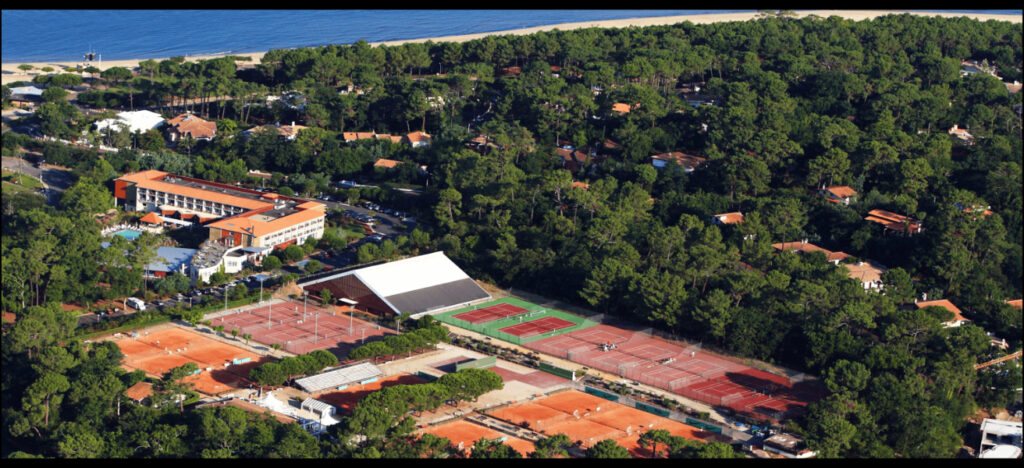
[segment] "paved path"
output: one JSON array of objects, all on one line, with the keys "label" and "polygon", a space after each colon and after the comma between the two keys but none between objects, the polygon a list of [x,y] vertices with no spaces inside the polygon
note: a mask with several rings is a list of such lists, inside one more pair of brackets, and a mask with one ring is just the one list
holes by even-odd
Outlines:
[{"label": "paved path", "polygon": [[22,173],[36,178],[41,181],[46,192],[47,203],[55,207],[59,201],[61,196],[61,192],[69,188],[72,183],[72,175],[70,170],[63,169],[59,169],[49,165],[45,165],[41,168],[37,168],[32,164],[20,158],[8,157],[2,157],[2,168],[8,170]]}]

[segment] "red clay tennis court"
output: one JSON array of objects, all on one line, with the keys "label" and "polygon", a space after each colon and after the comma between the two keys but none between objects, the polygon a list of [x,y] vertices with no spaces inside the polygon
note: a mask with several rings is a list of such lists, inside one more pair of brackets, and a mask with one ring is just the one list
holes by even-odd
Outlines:
[{"label": "red clay tennis court", "polygon": [[575,323],[555,317],[544,317],[539,319],[510,326],[499,329],[499,331],[512,335],[522,337],[529,337],[574,326]]},{"label": "red clay tennis court", "polygon": [[692,440],[701,440],[705,438],[700,430],[688,425],[578,391],[568,391],[555,394],[542,399],[493,411],[488,415],[516,425],[526,425],[531,429],[547,435],[562,433],[569,437],[573,442],[580,441],[583,447],[589,447],[604,439],[612,439],[632,451],[638,448],[636,442],[641,433],[654,429],[667,429],[674,435],[682,436]]},{"label": "red clay tennis court", "polygon": [[331,351],[340,358],[344,358],[351,349],[376,337],[394,333],[394,330],[351,317],[334,309],[326,309],[313,302],[285,301],[278,303],[252,306],[238,309],[233,313],[212,319],[210,324],[214,326],[224,325],[226,333],[236,329],[242,334],[251,334],[254,341],[268,345],[279,344],[287,351],[297,354],[303,354],[319,349]]},{"label": "red clay tennis court", "polygon": [[440,437],[445,437],[455,446],[468,454],[476,441],[483,437],[491,440],[505,438],[503,443],[510,446],[525,457],[534,450],[534,443],[502,433],[492,429],[464,420],[458,420],[453,422],[439,425],[422,430],[421,433],[430,433]]},{"label": "red clay tennis court", "polygon": [[[263,360],[258,354],[202,335],[193,331],[173,326],[162,326],[113,339],[124,354],[123,366],[129,370],[141,369],[153,377],[161,377],[171,369],[194,361],[199,367],[200,371],[198,375],[187,378],[186,381],[194,384],[194,389],[205,394],[214,395],[248,385],[248,371]],[[249,358],[248,362],[236,365],[232,363]]]},{"label": "red clay tennis court", "polygon": [[471,323],[484,323],[502,319],[506,317],[518,315],[528,312],[527,309],[510,304],[503,303],[489,306],[484,308],[472,310],[455,315],[452,317]]}]

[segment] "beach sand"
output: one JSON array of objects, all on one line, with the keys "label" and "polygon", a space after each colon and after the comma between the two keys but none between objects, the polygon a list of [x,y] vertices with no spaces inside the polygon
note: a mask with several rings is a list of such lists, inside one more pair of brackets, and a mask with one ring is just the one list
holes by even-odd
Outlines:
[{"label": "beach sand", "polygon": [[[494,32],[371,43],[371,45],[383,45],[394,46],[406,43],[439,42],[463,42],[481,38],[490,35],[526,35],[541,31],[582,29],[594,27],[605,28],[621,28],[635,26],[669,25],[689,21],[695,24],[735,21],[745,21],[759,17],[757,12],[751,13],[733,13],[656,17],[568,23]],[[838,16],[858,21],[886,15],[907,13],[923,16],[958,17],[964,16],[982,21],[993,20],[1022,23],[1022,16],[969,13],[946,13],[897,10],[884,11],[880,10],[815,10],[796,13],[796,17],[815,15],[822,17]],[[73,62],[22,62],[2,64],[2,84],[18,81],[29,81],[40,72],[39,68],[47,66],[54,68],[56,72],[65,67],[73,67],[81,63]],[[96,66],[102,70],[113,67],[135,68],[142,59],[130,60],[105,60]],[[265,52],[241,53],[232,55],[251,57],[253,65],[259,63]],[[224,55],[201,55],[187,57],[188,61],[216,58]],[[27,74],[17,67],[23,64],[31,65],[35,68]]]}]

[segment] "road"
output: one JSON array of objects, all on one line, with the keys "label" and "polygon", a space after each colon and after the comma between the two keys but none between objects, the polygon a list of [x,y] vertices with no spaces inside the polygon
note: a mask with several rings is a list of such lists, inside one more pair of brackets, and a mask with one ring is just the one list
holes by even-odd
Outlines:
[{"label": "road", "polygon": [[32,164],[20,158],[8,157],[2,157],[2,168],[21,173],[34,177],[42,181],[46,194],[48,204],[52,206],[56,206],[60,199],[61,193],[72,185],[73,176],[69,170],[59,169],[46,165],[41,168],[37,168]]}]

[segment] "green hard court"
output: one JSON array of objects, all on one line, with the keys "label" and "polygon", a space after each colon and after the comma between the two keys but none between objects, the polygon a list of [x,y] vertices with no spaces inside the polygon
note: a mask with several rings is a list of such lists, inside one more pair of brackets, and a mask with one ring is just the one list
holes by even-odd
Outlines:
[{"label": "green hard court", "polygon": [[[432,316],[437,320],[447,324],[459,327],[519,345],[583,329],[597,324],[597,323],[569,313],[535,304],[513,297],[507,297],[439,314]],[[574,323],[575,325],[565,328],[527,337],[521,337],[502,332],[499,329],[518,324],[530,322],[547,317],[554,317]],[[508,304],[520,307],[528,311],[522,314],[488,322],[480,323],[472,323],[453,317],[466,312],[499,304]]]}]

